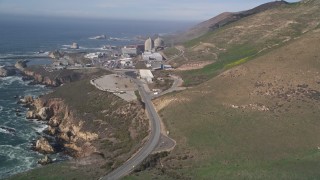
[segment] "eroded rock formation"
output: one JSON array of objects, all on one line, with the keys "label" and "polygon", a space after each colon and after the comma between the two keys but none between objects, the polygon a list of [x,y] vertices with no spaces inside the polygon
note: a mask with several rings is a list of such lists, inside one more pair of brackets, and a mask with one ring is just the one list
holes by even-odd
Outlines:
[{"label": "eroded rock formation", "polygon": [[6,67],[0,66],[0,77],[4,77],[16,75],[14,74],[16,73],[14,69]]},{"label": "eroded rock formation", "polygon": [[40,152],[46,154],[50,154],[55,152],[54,148],[52,147],[46,138],[42,137],[40,139],[36,141],[35,149]]}]

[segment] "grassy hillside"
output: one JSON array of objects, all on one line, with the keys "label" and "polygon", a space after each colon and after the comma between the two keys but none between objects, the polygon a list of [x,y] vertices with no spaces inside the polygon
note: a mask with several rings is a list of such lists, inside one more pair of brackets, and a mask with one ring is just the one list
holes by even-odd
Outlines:
[{"label": "grassy hillside", "polygon": [[289,4],[285,1],[272,1],[267,3],[266,3],[249,10],[246,10],[238,12],[225,12],[218,15],[206,21],[202,22],[182,33],[178,34],[172,38],[177,42],[184,42],[201,36],[210,31],[212,31],[222,27],[233,22],[235,22],[245,17],[247,17],[264,11],[270,9]]},{"label": "grassy hillside", "polygon": [[215,31],[210,32],[200,37],[184,43],[185,51],[184,56],[175,59],[172,63],[172,65],[177,66],[184,64],[201,61],[209,61],[213,63],[203,69],[184,72],[180,72],[184,79],[187,86],[197,85],[210,79],[225,70],[254,58],[272,50],[278,48],[312,30],[319,28],[320,16],[320,7],[318,1],[313,2],[303,3],[298,3],[282,6],[247,17],[223,27]]},{"label": "grassy hillside", "polygon": [[[156,178],[161,179],[307,179],[320,179],[320,173],[320,123],[319,119],[320,101],[320,30],[318,29],[302,36],[275,50],[229,70],[206,82],[189,90],[164,97],[155,101],[158,108],[162,108],[160,114],[169,130],[171,135],[177,142],[177,146],[168,157],[162,158],[157,166],[149,170],[131,175],[128,179]],[[243,42],[248,40],[238,39]]]}]

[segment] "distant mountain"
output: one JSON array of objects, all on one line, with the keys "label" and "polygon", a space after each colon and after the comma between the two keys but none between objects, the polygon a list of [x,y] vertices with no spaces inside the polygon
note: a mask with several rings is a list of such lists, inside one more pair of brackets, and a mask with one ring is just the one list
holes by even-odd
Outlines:
[{"label": "distant mountain", "polygon": [[176,41],[181,42],[193,39],[202,35],[209,31],[215,30],[226,25],[239,20],[245,17],[259,13],[277,7],[289,4],[288,2],[284,1],[276,1],[272,2],[266,3],[249,10],[238,12],[226,12],[222,13],[217,16],[214,17],[195,26],[183,33],[182,33],[176,37]]}]

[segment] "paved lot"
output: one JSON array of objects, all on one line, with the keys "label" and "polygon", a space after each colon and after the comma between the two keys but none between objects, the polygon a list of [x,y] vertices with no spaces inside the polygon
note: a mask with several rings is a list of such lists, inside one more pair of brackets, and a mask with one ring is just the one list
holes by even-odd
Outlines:
[{"label": "paved lot", "polygon": [[162,134],[161,134],[159,142],[157,146],[154,150],[154,152],[170,151],[175,147],[176,143],[173,139],[169,138],[169,137]]},{"label": "paved lot", "polygon": [[106,75],[94,80],[92,80],[92,83],[98,88],[104,91],[112,92],[113,93],[123,99],[127,101],[132,101],[137,99],[137,98],[134,92],[135,91],[137,90],[137,86],[133,83],[131,79],[122,75],[112,74],[110,75]]}]

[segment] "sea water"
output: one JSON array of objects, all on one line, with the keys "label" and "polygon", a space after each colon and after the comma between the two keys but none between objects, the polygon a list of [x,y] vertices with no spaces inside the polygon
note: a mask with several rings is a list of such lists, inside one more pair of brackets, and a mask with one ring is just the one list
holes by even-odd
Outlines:
[{"label": "sea water", "polygon": [[[183,29],[191,25],[192,23],[163,22],[141,21],[97,20],[83,20],[79,19],[75,20],[47,19],[31,18],[7,17],[1,16],[0,21],[0,65],[13,66],[17,60],[24,59],[30,60],[30,64],[38,64],[38,65],[51,63],[50,59],[45,57],[46,53],[39,55],[38,51],[45,52],[56,50],[66,50],[74,42],[78,43],[82,51],[91,50],[99,50],[104,45],[114,45],[119,46],[140,43],[134,37],[138,35],[148,35],[168,33]],[[43,155],[31,150],[32,145],[40,136],[46,125],[41,122],[26,120],[25,116],[26,110],[16,103],[19,100],[15,97],[28,95],[37,96],[52,91],[41,85],[28,85],[29,82],[23,81],[20,75],[10,77],[0,78],[0,179],[40,166],[36,163]],[[88,39],[91,37],[104,34],[113,39],[96,40]],[[16,114],[16,109],[20,110],[21,117]],[[35,58],[40,55],[42,58]]]}]

